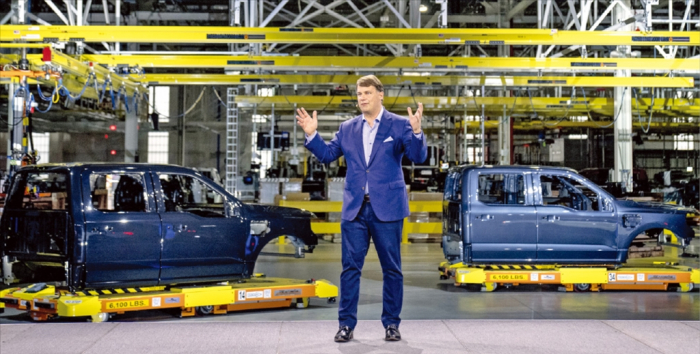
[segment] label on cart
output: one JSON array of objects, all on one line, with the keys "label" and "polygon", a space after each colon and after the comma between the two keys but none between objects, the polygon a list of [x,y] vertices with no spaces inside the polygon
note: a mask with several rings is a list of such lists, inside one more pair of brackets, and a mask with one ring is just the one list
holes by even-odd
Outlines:
[{"label": "label on cart", "polygon": [[155,307],[160,307],[161,305],[161,299],[160,297],[156,297],[152,299],[152,306]]},{"label": "label on cart", "polygon": [[147,299],[143,299],[139,300],[133,300],[115,301],[106,303],[106,309],[111,310],[117,310],[135,308],[147,307],[150,305],[150,301]]},{"label": "label on cart", "polygon": [[635,279],[635,278],[634,274],[618,274],[617,276],[617,280],[620,281],[634,281]]},{"label": "label on cart", "polygon": [[301,289],[281,289],[279,290],[275,290],[274,292],[274,296],[276,297],[291,296],[295,296],[303,294]]},{"label": "label on cart", "polygon": [[238,301],[245,301],[246,299],[246,291],[244,290],[239,290],[238,293]]},{"label": "label on cart", "polygon": [[668,280],[675,281],[676,279],[676,275],[664,274],[652,274],[648,276],[648,280],[663,280],[670,281]]},{"label": "label on cart", "polygon": [[541,276],[541,280],[555,280],[555,275],[549,274],[542,274]]},{"label": "label on cart", "polygon": [[252,299],[263,298],[263,291],[250,291],[252,292],[247,292],[246,295],[247,299]]},{"label": "label on cart", "polygon": [[264,292],[264,298],[268,299],[271,298],[271,289],[265,289]]},{"label": "label on cart", "polygon": [[538,273],[531,273],[530,276],[530,281],[538,281]]},{"label": "label on cart", "polygon": [[490,274],[490,280],[497,281],[527,281],[528,279],[528,275],[526,274]]},{"label": "label on cart", "polygon": [[645,281],[645,274],[643,273],[638,273],[637,276],[637,281]]}]

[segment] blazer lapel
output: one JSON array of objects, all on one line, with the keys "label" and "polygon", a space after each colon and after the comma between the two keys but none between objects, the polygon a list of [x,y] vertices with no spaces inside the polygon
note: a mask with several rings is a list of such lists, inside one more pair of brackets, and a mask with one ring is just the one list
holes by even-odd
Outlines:
[{"label": "blazer lapel", "polygon": [[379,124],[379,129],[375,137],[369,162],[368,166],[372,164],[373,161],[377,154],[378,149],[383,142],[386,137],[388,136],[391,129],[392,119],[388,113],[385,109]]},{"label": "blazer lapel", "polygon": [[356,117],[356,121],[353,127],[353,136],[356,137],[354,140],[356,150],[359,156],[358,156],[364,168],[366,168],[367,164],[365,160],[364,152],[363,135],[362,131],[363,127],[363,120],[361,115],[358,117]]}]

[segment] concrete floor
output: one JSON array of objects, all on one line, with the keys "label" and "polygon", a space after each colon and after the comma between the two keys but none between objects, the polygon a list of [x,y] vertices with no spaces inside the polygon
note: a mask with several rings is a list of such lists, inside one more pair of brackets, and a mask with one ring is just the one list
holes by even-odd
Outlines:
[{"label": "concrete floor", "polygon": [[[221,351],[239,353],[562,353],[700,353],[700,293],[610,291],[595,293],[568,293],[559,291],[557,286],[524,286],[500,289],[492,293],[483,293],[477,288],[456,288],[450,280],[440,280],[437,267],[443,256],[439,244],[411,244],[402,246],[405,293],[401,328],[404,340],[397,343],[384,343],[380,320],[382,275],[375,251],[370,249],[363,273],[355,341],[340,345],[331,341],[337,327],[337,304],[329,304],[323,299],[312,299],[308,308],[242,312],[225,315],[177,319],[172,312],[156,311],[121,315],[104,324],[79,323],[70,319],[55,320],[50,323],[33,323],[26,315],[9,309],[0,316],[0,353],[11,353],[215,353]],[[306,259],[266,256],[260,258],[255,271],[276,277],[326,279],[338,285],[340,270],[340,244],[322,243]],[[292,252],[289,246],[268,245],[267,252]],[[685,261],[698,266],[700,261],[695,258]]]}]

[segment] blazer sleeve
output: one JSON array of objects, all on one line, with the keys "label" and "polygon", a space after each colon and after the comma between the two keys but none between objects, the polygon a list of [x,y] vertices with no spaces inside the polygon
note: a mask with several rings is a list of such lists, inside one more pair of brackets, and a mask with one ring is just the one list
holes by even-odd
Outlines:
[{"label": "blazer sleeve", "polygon": [[341,142],[343,135],[343,125],[341,124],[333,139],[328,143],[325,142],[318,132],[316,134],[314,138],[307,142],[305,142],[305,147],[315,155],[321,163],[326,164],[334,161],[343,155],[340,142]]},{"label": "blazer sleeve", "polygon": [[410,124],[409,120],[405,120],[402,139],[403,141],[404,151],[406,152],[406,156],[414,163],[423,163],[427,158],[427,146],[425,134],[426,133],[422,132],[421,137],[417,138],[413,132],[412,128]]}]

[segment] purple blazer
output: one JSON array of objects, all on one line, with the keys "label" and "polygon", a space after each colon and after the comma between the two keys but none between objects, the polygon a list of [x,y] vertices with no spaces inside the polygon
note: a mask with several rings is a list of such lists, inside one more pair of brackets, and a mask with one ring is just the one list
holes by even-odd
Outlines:
[{"label": "purple blazer", "polygon": [[342,219],[350,221],[356,217],[362,205],[366,187],[368,183],[371,203],[374,212],[381,221],[395,221],[403,219],[409,215],[408,201],[401,163],[404,154],[415,163],[423,163],[427,157],[427,145],[424,133],[421,139],[415,137],[408,119],[389,112],[385,109],[377,132],[368,164],[365,162],[362,129],[363,120],[361,115],[341,123],[338,131],[333,139],[327,144],[318,134],[305,145],[322,163],[329,163],[345,155],[347,171],[342,210]]}]

